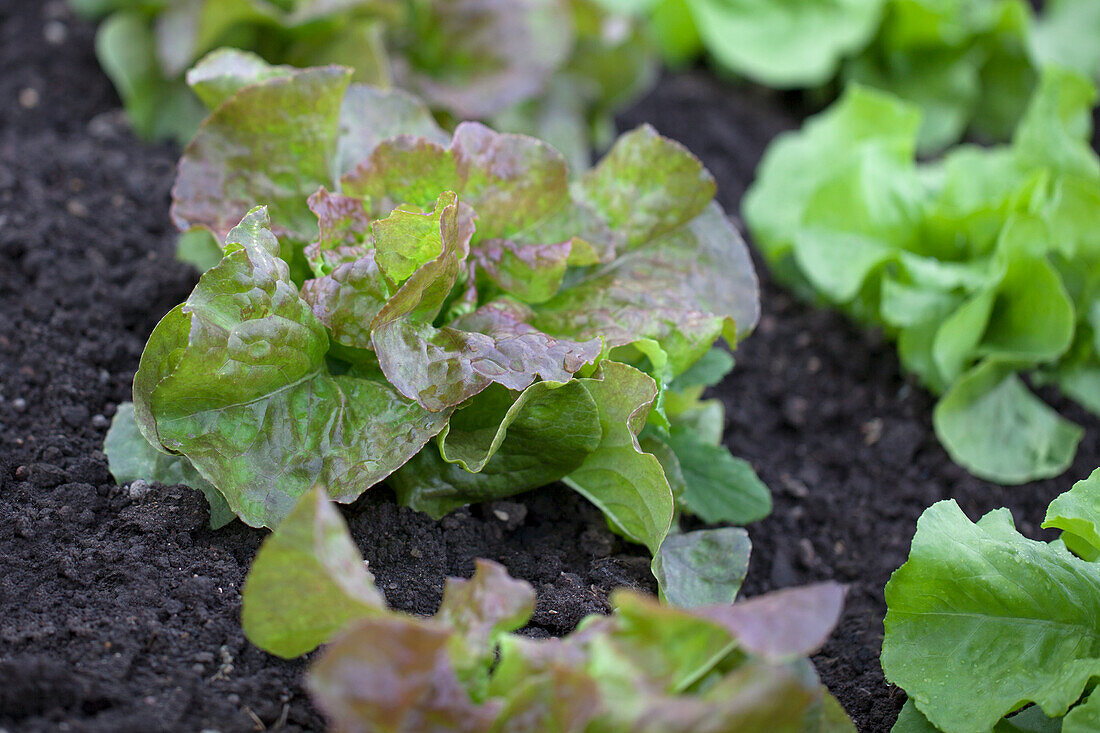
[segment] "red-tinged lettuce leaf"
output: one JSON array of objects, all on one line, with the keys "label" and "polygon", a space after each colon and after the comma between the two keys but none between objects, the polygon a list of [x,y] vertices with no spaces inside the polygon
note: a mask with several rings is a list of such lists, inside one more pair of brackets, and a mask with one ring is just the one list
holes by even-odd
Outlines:
[{"label": "red-tinged lettuce leaf", "polygon": [[350,623],[365,618],[388,614],[385,599],[376,587],[338,511],[321,488],[317,487],[302,496],[294,510],[264,542],[252,565],[242,591],[242,624],[245,634],[252,643],[270,653],[285,658],[297,657],[328,641]]},{"label": "red-tinged lettuce leaf", "polygon": [[269,230],[266,210],[256,209],[228,237],[223,262],[204,275],[187,301],[167,315],[153,332],[135,379],[135,413],[144,435],[156,446],[186,455],[199,472],[222,492],[234,512],[251,526],[274,526],[289,513],[300,495],[319,482],[337,501],[350,501],[402,465],[445,425],[447,413],[430,413],[400,397],[387,383],[350,375],[332,376],[325,361],[330,342],[324,326],[291,282],[287,264],[278,258],[279,243]]},{"label": "red-tinged lettuce leaf", "polygon": [[484,118],[539,93],[548,79],[567,59],[573,39],[573,31],[567,3],[562,0],[512,0],[508,2],[485,2],[481,0],[449,0],[445,2],[416,2],[410,32],[398,42],[399,52],[394,59],[394,72],[398,85],[413,91],[427,100],[431,106],[447,110],[458,119]]},{"label": "red-tinged lettuce leaf", "polygon": [[337,730],[414,733],[420,731],[443,731],[459,733],[482,733],[489,730],[501,707],[497,700],[476,704],[461,683],[449,654],[454,632],[445,625],[410,617],[368,619],[353,627],[325,650],[310,671],[308,686],[316,703]]},{"label": "red-tinged lettuce leaf", "polygon": [[443,598],[434,620],[450,627],[456,634],[451,646],[451,659],[460,678],[468,685],[481,686],[487,684],[490,667],[495,661],[497,644],[505,633],[517,630],[527,623],[534,611],[536,599],[533,587],[527,582],[511,578],[502,565],[486,560],[476,560],[474,576],[470,579],[448,578],[445,584]]},{"label": "red-tinged lettuce leaf", "polygon": [[499,385],[489,387],[470,402],[453,413],[448,425],[438,438],[439,449],[426,448],[387,480],[401,503],[438,518],[465,504],[509,497],[560,479],[577,469],[590,453],[600,446],[603,434],[597,406],[588,390],[576,379],[566,383],[536,382],[519,395]]},{"label": "red-tinged lettuce leaf", "polygon": [[[616,612],[611,618],[588,621],[568,639],[588,653],[588,672],[597,680],[605,701],[601,730],[692,731],[700,730],[797,731],[831,730],[822,725],[825,692],[805,662],[746,656],[738,637],[700,612],[670,608],[633,592],[619,591],[611,598]],[[796,613],[787,625],[790,629],[807,620]],[[836,614],[824,611],[829,631],[836,622]],[[769,611],[784,616],[786,609],[777,602]]]},{"label": "red-tinged lettuce leaf", "polygon": [[536,309],[538,316],[532,324],[552,335],[580,339],[601,336],[609,346],[624,346],[646,338],[658,344],[666,354],[674,373],[681,373],[707,353],[716,339],[723,334],[732,346],[753,328],[759,315],[758,285],[744,241],[714,203],[689,223],[598,268]]},{"label": "red-tinged lettuce leaf", "polygon": [[498,662],[487,690],[488,696],[503,700],[503,707],[495,726],[491,729],[493,733],[541,733],[545,731],[583,731],[598,716],[604,703],[597,682],[587,671],[585,654],[569,642],[557,639],[532,640],[521,636],[509,635],[501,639]]},{"label": "red-tinged lettuce leaf", "polygon": [[368,253],[373,247],[373,236],[371,232],[371,220],[361,199],[330,192],[323,187],[309,197],[308,204],[310,209],[318,219],[319,236],[305,248],[304,254],[315,277],[320,278],[331,273],[337,265],[356,261]]},{"label": "red-tinged lettuce leaf", "polygon": [[[637,593],[621,591],[614,594],[615,615],[590,617],[565,639],[532,639],[507,632],[528,619],[535,598],[529,585],[510,579],[500,566],[482,561],[471,581],[449,581],[439,614],[429,619],[394,613],[361,621],[332,643],[310,670],[309,688],[332,724],[342,730],[418,731],[423,730],[521,731],[570,730],[644,731],[779,731],[824,733],[853,730],[845,715],[820,685],[808,660],[778,660],[747,655],[724,625],[698,614],[665,606]],[[808,621],[797,608],[791,626]],[[774,616],[786,613],[781,603],[767,609]]]},{"label": "red-tinged lettuce leaf", "polygon": [[[172,217],[182,231],[200,226],[210,230],[220,241],[256,203],[267,205],[281,230],[297,248],[310,241],[317,227],[306,202],[320,186],[336,186],[341,175],[367,157],[381,141],[403,133],[438,142],[447,139],[421,103],[403,92],[381,90],[356,84],[349,87],[350,70],[332,66],[281,72],[242,86],[212,112],[185,150],[173,190]],[[445,189],[440,188],[432,192],[432,200]]]},{"label": "red-tinged lettuce leaf", "polygon": [[671,534],[665,539],[653,561],[653,573],[657,579],[662,598],[671,605],[682,608],[688,608],[721,603],[733,603],[747,574],[751,549],[751,542],[746,531],[737,527],[696,530],[691,532]]},{"label": "red-tinged lettuce leaf", "polygon": [[399,89],[383,89],[363,84],[352,84],[348,89],[341,108],[336,176],[341,176],[351,171],[370,156],[374,149],[384,141],[400,135],[408,135],[444,145],[450,138],[439,126],[428,109],[421,100]]},{"label": "red-tinged lettuce leaf", "polygon": [[[473,248],[471,254],[480,270],[499,288],[509,295],[529,304],[540,303],[550,299],[559,291],[568,266],[577,262],[572,241],[544,244],[521,244],[507,239],[496,239],[482,242]],[[595,252],[586,264],[595,264]]]},{"label": "red-tinged lettuce leaf", "polygon": [[372,349],[370,324],[388,300],[390,294],[385,281],[375,261],[375,252],[371,250],[354,261],[337,264],[330,274],[307,281],[302,288],[301,296],[310,306],[314,314],[328,329],[330,337],[334,343],[348,348],[365,350]]},{"label": "red-tinged lettuce leaf", "polygon": [[588,455],[580,467],[565,478],[565,482],[600,508],[613,528],[632,541],[646,545],[654,555],[670,530],[674,512],[674,502],[671,488],[658,458],[641,450],[637,436],[644,425],[657,394],[656,384],[649,376],[627,365],[604,360],[592,378],[579,380],[589,392],[598,409],[602,437],[598,448]]},{"label": "red-tinged lettuce leaf", "polygon": [[425,409],[437,411],[458,405],[496,382],[516,392],[525,389],[537,379],[553,382],[567,382],[585,365],[594,362],[602,351],[599,339],[578,342],[550,337],[529,325],[530,314],[519,304],[506,301],[495,301],[453,321],[453,325],[438,329],[426,323],[397,320],[376,328],[372,338],[379,362],[389,381],[404,395],[419,402]]},{"label": "red-tinged lettuce leaf", "polygon": [[337,146],[341,105],[350,80],[350,71],[337,67],[324,67],[298,71],[292,76],[275,78],[243,88],[211,114],[184,152],[173,192],[172,219],[182,231],[198,226],[209,228],[220,241],[248,210],[259,203],[266,205],[281,228],[292,240],[305,245],[316,228],[316,220],[307,205],[308,197],[322,185],[333,184],[333,156]]},{"label": "red-tinged lettuce leaf", "polygon": [[470,579],[447,578],[441,605],[436,615],[436,620],[452,627],[475,650],[492,651],[496,638],[503,632],[515,631],[525,625],[535,610],[535,591],[528,582],[512,579],[502,565],[486,560],[476,560],[474,577]]},{"label": "red-tinged lettuce leaf", "polygon": [[692,609],[692,614],[710,620],[728,631],[737,641],[740,648],[754,655],[776,660],[809,655],[821,648],[838,622],[843,608],[845,593],[844,587],[834,582],[824,582],[802,587],[780,590],[731,605],[719,604]]},{"label": "red-tinged lettuce leaf", "polygon": [[594,207],[613,230],[624,234],[626,248],[638,246],[685,225],[701,213],[713,199],[716,191],[716,182],[699,160],[680,144],[661,136],[650,125],[643,125],[621,136],[604,158],[578,181],[574,196]]},{"label": "red-tinged lettuce leaf", "polygon": [[282,65],[271,65],[258,55],[248,51],[231,48],[222,48],[208,54],[186,72],[186,80],[188,85],[209,109],[213,110],[246,86],[272,78],[291,76],[295,71],[294,67]]},{"label": "red-tinged lettuce leaf", "polygon": [[457,127],[450,145],[445,147],[423,137],[401,136],[380,143],[368,158],[342,179],[342,192],[370,199],[376,215],[402,204],[408,204],[423,210],[430,208],[442,191],[453,191],[478,214],[476,241],[507,237],[523,232],[552,214],[568,201],[567,170],[563,157],[547,144],[527,136],[499,134],[478,123],[466,122]]}]

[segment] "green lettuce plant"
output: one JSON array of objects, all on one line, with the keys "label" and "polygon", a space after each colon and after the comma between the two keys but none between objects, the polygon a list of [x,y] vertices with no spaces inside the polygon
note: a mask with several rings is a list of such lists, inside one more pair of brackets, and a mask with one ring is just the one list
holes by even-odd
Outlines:
[{"label": "green lettuce plant", "polygon": [[535,133],[586,162],[591,139],[602,145],[610,141],[610,112],[649,86],[653,79],[654,64],[644,38],[626,17],[612,16],[590,0],[518,0],[488,3],[475,0],[71,0],[82,14],[104,18],[97,37],[97,54],[105,71],[112,79],[138,132],[146,137],[188,140],[207,112],[185,82],[184,73],[208,53],[224,45],[255,53],[270,63],[309,66],[336,63],[354,67],[357,82],[404,88],[424,98],[432,109],[448,120],[481,119],[512,131]]},{"label": "green lettuce plant", "polygon": [[1061,530],[1061,538],[1048,542],[1031,540],[1017,533],[1008,509],[995,510],[972,524],[952,499],[927,509],[919,520],[908,561],[894,573],[886,588],[887,611],[881,662],[887,679],[905,690],[910,698],[893,730],[897,733],[940,730],[949,733],[1037,731],[1088,732],[1100,726],[1100,693],[1093,691],[1100,676],[1100,498],[1099,470],[1050,503],[1042,527]]},{"label": "green lettuce plant", "polygon": [[923,116],[917,144],[923,153],[938,151],[968,134],[995,141],[1008,139],[1025,108],[1041,68],[1056,62],[1096,77],[1100,64],[1094,40],[1100,18],[1091,0],[1067,0],[1051,3],[1037,16],[1025,0],[659,0],[600,0],[606,7],[644,17],[667,63],[681,65],[705,51],[721,69],[771,88],[812,90],[816,99],[833,96],[831,89],[853,81],[893,93],[921,108]]},{"label": "green lettuce plant", "polygon": [[1055,385],[1085,407],[1100,415],[1100,240],[1094,223],[1100,219],[1100,162],[1090,146],[1091,112],[1096,96],[1092,83],[1072,72],[1051,68],[1046,73],[1009,145],[987,148],[959,146],[934,163],[915,162],[920,115],[915,107],[881,92],[853,85],[831,109],[808,121],[802,131],[779,138],[768,150],[744,202],[744,216],[757,245],[778,277],[804,295],[839,308],[867,325],[882,328],[896,340],[903,366],[941,396],[934,413],[935,432],[953,459],[978,476],[1003,483],[1018,483],[1062,473],[1070,464],[1083,430],[1062,418],[1028,390],[1019,375]]},{"label": "green lettuce plant", "polygon": [[[757,281],[744,242],[714,200],[715,180],[688,151],[644,126],[621,137],[599,164],[574,179],[560,153],[541,141],[465,122],[447,136],[420,103],[403,93],[350,83],[350,71],[339,66],[304,70],[220,63],[218,72],[192,75],[200,94],[224,97],[181,158],[171,214],[181,229],[203,228],[224,242],[222,258],[153,330],[134,380],[134,408],[120,410],[105,447],[119,479],[183,480],[197,472],[219,518],[231,512],[252,526],[277,526],[304,493],[319,484],[336,501],[349,502],[385,479],[403,503],[438,517],[466,503],[496,499],[562,480],[602,509],[613,529],[657,555],[681,511],[715,522],[746,524],[770,513],[771,495],[749,466],[721,446],[722,407],[700,395],[733,367],[730,356],[714,347],[720,337],[733,347],[755,325],[759,310]],[[733,596],[749,549],[738,530],[714,530],[675,541],[654,569],[681,603]],[[708,568],[719,560],[730,572],[717,578]]]},{"label": "green lettuce plant", "polygon": [[805,733],[855,730],[845,713],[821,684],[805,656],[821,647],[837,622],[843,603],[843,589],[834,582],[786,590],[734,604],[724,603],[683,610],[661,605],[638,592],[619,590],[612,596],[613,615],[586,617],[574,632],[560,639],[534,639],[512,633],[527,623],[536,607],[534,589],[493,562],[478,561],[472,579],[448,579],[439,611],[428,619],[388,609],[339,513],[320,488],[303,496],[298,506],[262,545],[242,592],[245,635],[256,645],[280,657],[295,657],[331,641],[310,666],[307,683],[316,703],[335,729],[386,731],[622,731],[786,731]]}]

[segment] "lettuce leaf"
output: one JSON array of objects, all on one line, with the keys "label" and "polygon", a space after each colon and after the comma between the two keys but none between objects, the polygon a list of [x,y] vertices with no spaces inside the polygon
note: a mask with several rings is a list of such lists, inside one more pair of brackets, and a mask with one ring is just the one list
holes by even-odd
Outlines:
[{"label": "lettuce leaf", "polygon": [[192,0],[172,3],[135,0],[71,0],[82,14],[104,18],[97,37],[97,56],[119,92],[134,128],[145,138],[187,140],[203,118],[203,105],[212,110],[239,88],[242,80],[260,81],[290,68],[339,64],[353,68],[356,82],[402,89],[420,95],[442,119],[490,119],[498,129],[534,134],[559,146],[579,168],[588,163],[591,147],[610,143],[612,114],[648,89],[655,80],[655,58],[643,30],[626,15],[612,13],[592,0],[522,0],[490,4],[477,0],[287,0]]},{"label": "lettuce leaf", "polygon": [[[228,94],[185,151],[174,191],[173,213],[181,228],[208,231],[225,242],[220,260],[153,331],[135,378],[134,424],[147,444],[110,446],[119,466],[138,448],[190,468],[249,525],[275,527],[287,517],[299,498],[318,487],[344,504],[386,479],[401,502],[438,517],[466,503],[500,499],[562,479],[601,508],[613,529],[657,554],[679,511],[698,513],[705,521],[749,523],[770,512],[770,495],[749,468],[720,447],[721,409],[699,401],[704,385],[716,383],[733,365],[729,355],[711,349],[720,337],[731,347],[750,332],[759,315],[757,280],[745,245],[714,200],[714,180],[690,152],[645,126],[624,135],[597,166],[573,178],[562,155],[542,141],[463,122],[447,142],[422,105],[404,95],[350,83],[348,70],[334,67],[257,74],[256,64],[227,53],[194,77]],[[649,421],[672,430],[665,441],[640,436]],[[724,595],[731,598],[743,575],[732,566]]]},{"label": "lettuce leaf", "polygon": [[1004,718],[1031,701],[1049,718],[1064,718],[1063,730],[1086,729],[1095,714],[1095,696],[1086,694],[1100,674],[1100,650],[1096,635],[1100,581],[1100,565],[1071,553],[1070,548],[1081,548],[1089,558],[1095,556],[1096,496],[1100,473],[1095,474],[1052,502],[1045,526],[1064,528],[1066,541],[1041,542],[1025,538],[1015,530],[1010,513],[1001,508],[972,524],[954,501],[943,501],[928,509],[919,520],[908,562],[895,572],[886,588],[887,612],[881,664],[888,680],[904,688],[915,708],[904,714],[895,730],[921,730],[919,715],[928,719],[926,730],[958,731],[1036,729],[1022,726],[1023,718],[1039,718],[1038,711]]},{"label": "lettuce leaf", "polygon": [[528,621],[536,605],[534,589],[495,563],[479,559],[472,579],[448,579],[439,611],[428,619],[379,607],[370,578],[341,518],[319,489],[312,491],[264,544],[244,587],[245,631],[252,642],[269,651],[302,653],[330,640],[310,668],[307,687],[334,727],[415,732],[430,723],[436,730],[614,730],[693,731],[705,724],[724,730],[787,731],[855,730],[804,658],[823,645],[841,615],[843,588],[832,583],[787,590],[735,604],[718,603],[687,610],[671,608],[641,594],[620,589],[612,596],[613,615],[587,617],[572,634],[560,639],[534,639],[513,633]]}]

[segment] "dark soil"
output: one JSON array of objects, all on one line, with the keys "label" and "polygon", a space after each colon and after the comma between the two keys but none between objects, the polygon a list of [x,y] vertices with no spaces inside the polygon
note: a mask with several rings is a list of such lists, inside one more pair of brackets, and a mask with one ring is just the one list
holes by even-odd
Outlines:
[{"label": "dark soil", "polygon": [[[144,340],[161,314],[188,295],[197,275],[175,261],[167,207],[176,149],[137,144],[116,111],[117,98],[94,62],[91,26],[72,18],[63,2],[0,1],[0,731],[317,730],[323,725],[299,685],[305,663],[278,661],[247,644],[239,628],[239,588],[263,535],[238,524],[210,533],[201,496],[185,487],[156,487],[140,498],[114,485],[99,447],[116,405],[127,398]],[[930,432],[931,398],[900,376],[893,348],[832,315],[796,303],[765,280],[764,320],[738,353],[739,367],[718,391],[729,409],[729,446],[752,462],[777,495],[775,515],[750,529],[755,546],[747,594],[830,577],[850,584],[848,608],[838,632],[816,661],[823,678],[865,731],[888,730],[905,696],[885,685],[878,663],[885,580],[905,558],[918,513],[936,500],[953,495],[972,516],[1001,505],[1013,507],[1023,531],[1033,535],[1048,500],[1100,463],[1097,422],[1071,406],[1063,412],[1091,429],[1071,472],[1059,480],[1006,489],[974,480],[950,462]],[[607,592],[620,584],[652,589],[645,554],[610,535],[596,510],[559,487],[489,506],[475,506],[438,522],[394,505],[392,494],[379,487],[347,511],[353,534],[392,604],[411,611],[433,612],[447,575],[469,575],[474,557],[492,557],[535,585],[540,596],[532,633],[564,634],[586,613],[606,610]],[[778,131],[794,125],[790,104],[695,73],[666,79],[655,93],[624,117],[624,125],[648,120],[698,153],[720,180],[723,203],[734,212],[765,144]]]}]

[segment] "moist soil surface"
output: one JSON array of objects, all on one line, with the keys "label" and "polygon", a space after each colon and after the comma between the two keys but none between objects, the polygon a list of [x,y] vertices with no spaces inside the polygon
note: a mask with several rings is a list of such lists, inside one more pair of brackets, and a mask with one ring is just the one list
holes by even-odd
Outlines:
[{"label": "moist soil surface", "polygon": [[[249,645],[239,628],[240,586],[264,533],[236,523],[211,533],[202,496],[186,487],[119,488],[113,482],[100,446],[116,406],[127,398],[144,341],[160,316],[186,297],[198,274],[176,261],[167,210],[177,148],[136,142],[117,109],[119,101],[93,59],[93,27],[72,17],[63,2],[0,1],[0,731],[184,731],[319,730],[324,724],[301,687],[305,661],[281,661]],[[1005,488],[978,481],[950,462],[931,431],[932,397],[901,375],[892,345],[841,318],[794,301],[763,274],[763,316],[757,331],[737,351],[738,367],[715,392],[728,408],[727,442],[735,454],[749,459],[775,494],[775,513],[749,529],[755,546],[745,595],[831,578],[849,585],[848,606],[838,630],[815,661],[824,681],[864,731],[888,731],[905,695],[885,682],[878,662],[884,612],[883,585],[905,558],[919,513],[940,498],[955,497],[972,519],[997,506],[1011,507],[1023,532],[1034,537],[1048,501],[1100,464],[1100,424],[1078,408],[1045,393],[1058,409],[1089,429],[1072,470],[1056,480]],[[597,510],[559,486],[488,505],[469,507],[438,522],[394,504],[392,492],[379,486],[345,511],[353,534],[391,604],[412,612],[433,613],[447,575],[470,575],[475,557],[493,558],[536,587],[539,600],[530,633],[563,634],[587,613],[607,611],[607,592],[621,585],[653,590],[646,555],[608,532]],[[719,180],[721,202],[734,213],[767,141],[796,124],[802,113],[796,101],[719,81],[702,70],[666,77],[653,93],[620,119],[624,128],[647,121],[697,153]]]}]

